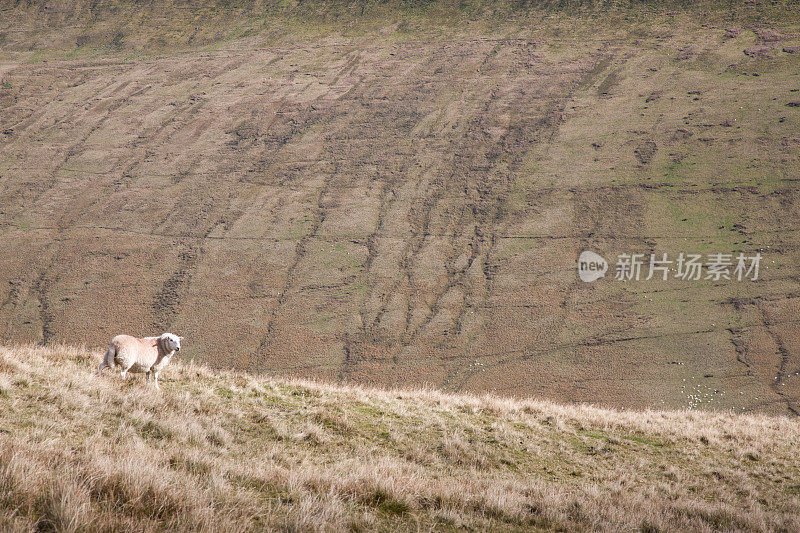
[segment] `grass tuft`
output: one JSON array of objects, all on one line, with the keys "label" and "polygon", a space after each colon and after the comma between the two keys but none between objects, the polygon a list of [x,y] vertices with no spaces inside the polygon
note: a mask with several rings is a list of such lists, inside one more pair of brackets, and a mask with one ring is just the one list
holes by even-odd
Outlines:
[{"label": "grass tuft", "polygon": [[0,529],[13,531],[196,530],[324,530],[515,529],[680,531],[717,529],[763,531],[800,529],[800,474],[795,456],[800,424],[792,418],[671,411],[620,411],[536,401],[445,394],[430,390],[389,391],[300,381],[279,381],[174,362],[164,373],[161,392],[136,377],[124,384],[117,375],[93,375],[100,353],[70,347],[0,346]]}]

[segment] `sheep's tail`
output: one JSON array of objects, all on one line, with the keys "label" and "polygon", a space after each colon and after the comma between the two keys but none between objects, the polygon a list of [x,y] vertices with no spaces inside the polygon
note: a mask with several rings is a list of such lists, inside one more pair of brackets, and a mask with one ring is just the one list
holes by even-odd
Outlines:
[{"label": "sheep's tail", "polygon": [[115,368],[115,364],[114,360],[116,355],[116,346],[112,343],[109,347],[99,368],[97,372],[100,375],[105,367]]}]

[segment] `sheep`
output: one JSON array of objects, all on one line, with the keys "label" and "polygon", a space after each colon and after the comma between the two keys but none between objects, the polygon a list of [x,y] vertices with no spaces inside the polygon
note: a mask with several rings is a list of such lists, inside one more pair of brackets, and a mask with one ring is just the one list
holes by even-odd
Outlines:
[{"label": "sheep", "polygon": [[169,362],[174,354],[181,349],[180,342],[182,338],[171,333],[165,333],[158,337],[137,338],[129,335],[118,335],[113,338],[109,347],[97,372],[98,376],[106,366],[113,369],[117,366],[121,367],[121,375],[124,380],[128,371],[136,373],[146,373],[146,380],[149,381],[151,373],[153,375],[156,389],[159,389],[158,380],[158,374]]}]

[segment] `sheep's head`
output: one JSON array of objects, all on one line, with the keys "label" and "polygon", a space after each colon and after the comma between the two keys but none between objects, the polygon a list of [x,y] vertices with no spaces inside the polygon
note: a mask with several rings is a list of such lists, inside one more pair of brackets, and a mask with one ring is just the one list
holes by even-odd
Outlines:
[{"label": "sheep's head", "polygon": [[176,351],[180,351],[181,347],[180,343],[182,338],[174,334],[170,333],[165,333],[160,336],[163,348],[167,352]]}]

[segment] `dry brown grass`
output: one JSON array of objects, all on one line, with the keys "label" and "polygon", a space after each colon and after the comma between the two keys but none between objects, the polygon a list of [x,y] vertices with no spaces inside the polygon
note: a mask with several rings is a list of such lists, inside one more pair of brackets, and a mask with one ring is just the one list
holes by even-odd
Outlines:
[{"label": "dry brown grass", "polygon": [[683,530],[797,530],[800,526],[800,475],[796,458],[800,424],[789,418],[674,411],[620,412],[592,407],[442,394],[434,391],[384,391],[298,381],[284,382],[175,363],[166,370],[160,394],[138,378],[123,382],[115,375],[93,376],[100,354],[82,348],[0,347],[0,529],[79,531],[108,530],[330,530],[529,529],[678,531]]}]

